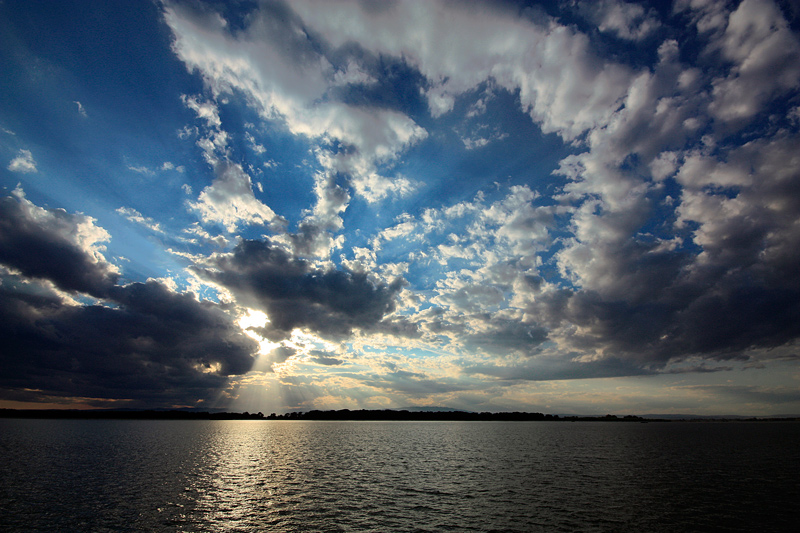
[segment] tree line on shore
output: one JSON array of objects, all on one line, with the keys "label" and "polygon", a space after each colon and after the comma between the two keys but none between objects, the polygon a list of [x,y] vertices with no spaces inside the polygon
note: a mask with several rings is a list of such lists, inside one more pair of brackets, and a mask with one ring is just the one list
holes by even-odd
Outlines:
[{"label": "tree line on shore", "polygon": [[325,411],[315,410],[304,412],[293,412],[280,415],[273,413],[266,418],[272,420],[408,420],[423,421],[427,420],[438,421],[571,421],[575,420],[628,421],[645,421],[641,417],[630,415],[619,417],[612,415],[607,415],[599,417],[563,416],[549,414],[525,412],[479,412],[457,411],[415,411],[386,409],[382,410],[356,410],[342,409]]},{"label": "tree line on shore", "polygon": [[0,418],[71,419],[111,419],[134,420],[337,420],[341,421],[348,420],[393,421],[391,420],[436,421],[566,421],[586,420],[619,421],[645,421],[641,417],[630,415],[619,417],[612,415],[596,417],[563,416],[539,413],[519,412],[473,412],[452,410],[440,411],[378,410],[313,410],[305,412],[291,412],[283,414],[272,413],[266,417],[262,412],[255,413],[213,412],[186,410],[60,410],[56,409],[30,410],[0,409]]}]

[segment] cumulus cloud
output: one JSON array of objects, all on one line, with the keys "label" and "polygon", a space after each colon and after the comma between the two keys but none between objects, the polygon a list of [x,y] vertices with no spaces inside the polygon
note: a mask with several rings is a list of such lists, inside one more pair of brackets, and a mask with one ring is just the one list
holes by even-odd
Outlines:
[{"label": "cumulus cloud", "polygon": [[190,202],[189,206],[200,214],[205,223],[216,223],[221,225],[229,232],[234,233],[239,226],[254,224],[268,226],[275,230],[279,230],[285,226],[285,220],[279,216],[268,206],[255,198],[251,178],[242,168],[241,165],[227,161],[219,161],[214,163],[215,181],[201,192],[196,202]]},{"label": "cumulus cloud", "polygon": [[[290,8],[276,4],[264,4],[251,18],[247,27],[241,33],[231,34],[224,19],[218,14],[201,14],[176,5],[169,5],[164,12],[175,38],[173,49],[189,68],[198,70],[216,94],[236,90],[245,92],[266,119],[282,119],[293,133],[324,141],[329,140],[343,144],[344,149],[332,151],[322,148],[320,161],[329,173],[343,172],[352,179],[355,190],[370,201],[377,201],[392,193],[404,193],[404,186],[397,186],[394,180],[380,175],[376,165],[390,161],[401,151],[425,136],[425,132],[408,117],[391,110],[372,109],[368,112],[340,100],[326,98],[332,88],[370,83],[372,79],[364,68],[351,58],[338,66],[325,54],[324,49],[304,28],[303,22]],[[320,202],[324,202],[325,192],[321,193]]]},{"label": "cumulus cloud", "polygon": [[[340,47],[353,40],[373,53],[402,58],[420,71],[429,83],[426,93],[432,116],[437,117],[452,110],[456,97],[491,79],[499,87],[519,94],[522,107],[547,132],[554,132],[571,141],[587,129],[607,121],[619,99],[624,96],[631,74],[624,66],[599,61],[593,54],[587,37],[551,20],[538,24],[518,17],[514,13],[490,4],[459,4],[412,2],[392,4],[384,9],[363,10],[358,2],[340,2],[336,6],[311,2],[296,2],[291,5],[307,25],[321,34],[332,47]],[[371,31],[376,27],[383,28],[380,32]]]},{"label": "cumulus cloud", "polygon": [[631,40],[639,40],[648,36],[661,25],[655,14],[645,9],[642,5],[618,0],[603,0],[598,2],[584,3],[579,3],[577,8],[595,24],[600,31],[611,33],[622,39]]},{"label": "cumulus cloud", "polygon": [[[228,94],[241,93],[263,119],[311,141],[319,170],[313,175],[315,201],[293,233],[278,232],[270,241],[242,241],[234,251],[197,261],[196,273],[228,290],[243,304],[266,311],[270,320],[259,332],[272,340],[284,340],[297,328],[340,339],[357,331],[404,336],[462,353],[523,358],[524,362],[465,364],[468,373],[528,379],[642,374],[668,371],[669,365],[688,359],[746,359],[750,353],[791,343],[797,338],[797,284],[789,274],[799,267],[791,252],[796,245],[797,134],[775,127],[757,140],[726,138],[732,128],[744,128],[798,87],[798,41],[776,4],[746,0],[734,7],[722,2],[676,2],[674,15],[695,25],[701,54],[693,65],[674,38],[653,44],[655,62],[646,68],[600,57],[596,34],[585,34],[544,14],[533,15],[486,3],[403,2],[366,10],[360,2],[263,4],[235,32],[220,14],[170,4],[164,9],[177,57],[203,77],[211,98],[185,97],[207,131],[197,141],[216,171],[215,180],[192,205],[205,219],[233,231],[240,222],[279,226],[280,218],[252,196],[252,182],[243,168],[227,159],[228,142],[217,104]],[[344,247],[344,214],[354,197],[372,203],[411,194],[423,184],[394,170],[405,153],[429,137],[402,105],[364,96],[383,83],[375,58],[410,69],[431,121],[446,120],[460,99],[472,98],[456,131],[467,151],[483,148],[509,135],[486,120],[492,99],[501,90],[516,96],[519,107],[544,133],[554,133],[574,148],[552,175],[562,183],[548,199],[533,185],[514,185],[490,202],[482,197],[404,215],[371,237],[369,247],[343,251],[345,270],[311,262]],[[600,32],[623,40],[647,42],[663,30],[656,12],[638,4],[609,0],[574,8]],[[374,272],[400,272],[428,280],[424,290],[402,298],[400,286],[378,281]],[[791,124],[797,104],[786,105],[784,124]],[[721,68],[705,68],[710,57],[724,60]],[[391,313],[405,301],[403,320]],[[260,153],[256,139],[248,132],[247,143]]]},{"label": "cumulus cloud", "polygon": [[13,172],[26,173],[37,173],[36,163],[30,150],[20,149],[16,158],[12,159],[7,167],[7,169]]},{"label": "cumulus cloud", "polygon": [[232,253],[212,255],[205,267],[195,267],[196,274],[231,291],[242,305],[262,310],[269,316],[269,322],[260,331],[263,336],[273,341],[287,338],[295,328],[305,329],[332,338],[345,338],[355,329],[368,330],[378,324],[396,308],[395,299],[403,284],[402,280],[387,284],[370,279],[366,274],[342,270],[319,269],[307,260],[294,257],[286,251],[266,241],[245,240],[239,243]]},{"label": "cumulus cloud", "polygon": [[724,58],[733,64],[727,76],[716,78],[713,82],[713,101],[709,109],[719,120],[728,121],[749,119],[761,110],[770,98],[797,87],[800,82],[800,41],[790,29],[779,7],[771,2],[761,2],[754,0],[745,0],[730,14],[725,32],[711,46],[719,48]]},{"label": "cumulus cloud", "polygon": [[28,277],[50,280],[64,290],[81,292],[97,297],[104,297],[119,278],[118,269],[106,261],[102,254],[103,244],[111,237],[104,229],[97,226],[93,218],[78,214],[74,215],[62,210],[50,210],[36,206],[25,197],[21,189],[17,189],[14,197],[5,197],[0,202],[0,263],[19,271]]},{"label": "cumulus cloud", "polygon": [[[199,214],[204,224],[220,224],[231,234],[243,226],[252,225],[268,226],[272,231],[280,231],[286,227],[286,220],[278,215],[268,206],[255,197],[252,179],[240,163],[230,161],[229,134],[223,129],[218,107],[215,103],[195,96],[183,95],[182,99],[187,108],[195,112],[199,120],[204,122],[202,133],[196,144],[201,148],[206,161],[211,167],[215,177],[212,183],[201,191],[196,202],[189,201],[187,205]],[[186,184],[183,188],[188,194],[192,193],[192,188]]]},{"label": "cumulus cloud", "polygon": [[[300,255],[327,257],[337,246],[337,238],[333,236],[342,227],[341,216],[351,198],[350,190],[370,202],[378,202],[392,195],[405,195],[415,188],[413,181],[391,172],[391,167],[399,153],[426,137],[426,132],[407,116],[394,110],[377,108],[365,109],[347,102],[345,88],[373,83],[368,69],[353,58],[339,59],[304,29],[303,21],[287,6],[264,4],[255,12],[242,32],[233,35],[220,15],[198,13],[177,5],[169,5],[164,12],[175,38],[173,48],[190,69],[198,69],[215,95],[237,90],[243,92],[266,120],[282,120],[293,134],[309,137],[320,144],[315,154],[323,170],[315,176],[316,205],[300,225],[296,234],[286,238]],[[219,127],[218,115],[194,101],[186,102],[208,117],[210,126]]]},{"label": "cumulus cloud", "polygon": [[[208,301],[199,301],[191,294],[181,294],[159,281],[118,285],[119,271],[102,256],[102,244],[110,236],[90,217],[35,206],[18,190],[15,198],[7,197],[0,201],[0,293],[0,341],[3,345],[0,377],[4,397],[34,401],[43,398],[90,397],[100,405],[106,400],[123,399],[134,405],[198,405],[197,401],[210,401],[227,384],[229,376],[245,373],[252,367],[256,344],[234,324],[232,308]],[[84,304],[64,293],[94,296],[96,304]]]},{"label": "cumulus cloud", "polygon": [[129,400],[131,406],[208,406],[218,393],[227,386],[228,376],[245,373],[251,368],[256,345],[235,326],[223,308],[210,302],[199,302],[192,295],[176,294],[158,281],[111,287],[110,297],[118,307],[64,305],[61,301],[10,290],[3,283],[0,310],[0,337],[4,346],[0,376],[3,397],[17,397],[26,390],[35,389],[26,399],[36,401],[37,397],[90,397],[100,406],[106,400]]},{"label": "cumulus cloud", "polygon": [[[106,252],[110,237],[91,216],[35,206],[19,190],[0,202],[1,333],[45,369],[42,388],[62,396],[80,390],[66,379],[78,376],[96,397],[151,397],[105,362],[116,350],[129,374],[147,376],[172,403],[210,397],[251,365],[257,339],[260,356],[251,385],[273,368],[283,383],[294,383],[291,404],[358,403],[366,385],[382,402],[429,393],[455,399],[476,385],[523,390],[521,381],[720,372],[790,364],[799,338],[800,199],[800,41],[784,1],[675,0],[671,8],[621,0],[558,3],[544,8],[485,1],[327,2],[258,2],[231,8],[218,3],[166,1],[157,9],[171,35],[171,50],[191,76],[180,77],[182,113],[193,120],[168,126],[206,165],[175,150],[171,157],[126,159],[120,175],[168,178],[189,213],[169,213],[169,225],[151,204],[98,198],[97,205],[133,205],[100,216],[120,217],[160,234],[176,264],[192,265],[169,280],[123,284],[122,272],[105,257],[130,257],[128,265],[144,266],[127,244]],[[37,172],[30,150],[9,151],[11,172]],[[36,382],[33,369],[20,359],[14,389],[19,394]],[[204,301],[177,291],[181,278],[198,294],[213,294],[224,303]]]},{"label": "cumulus cloud", "polygon": [[[468,260],[458,269],[445,272],[427,301],[435,306],[410,314],[424,339],[469,354],[513,354],[531,359],[524,363],[465,364],[465,371],[509,379],[559,379],[672,372],[672,364],[684,360],[747,360],[761,350],[790,345],[800,336],[800,288],[794,274],[800,267],[792,250],[798,245],[796,188],[800,186],[798,136],[784,132],[771,139],[753,141],[713,156],[701,150],[684,152],[682,157],[661,154],[652,161],[670,168],[650,184],[639,177],[624,196],[606,188],[621,180],[619,167],[580,166],[570,178],[576,183],[601,170],[595,181],[588,184],[580,207],[535,206],[536,195],[528,188],[516,188],[506,198],[485,206],[481,199],[425,212],[424,223],[445,235],[457,221],[466,219],[469,232],[459,235],[457,248],[430,243],[445,261]],[[654,204],[654,198],[666,198],[657,183],[672,174],[682,193],[673,203]],[[656,208],[669,210],[662,236],[640,230]],[[558,283],[536,257],[556,245],[550,261],[571,283]],[[415,229],[418,222],[407,216],[399,224],[383,232],[382,242]],[[572,236],[553,241],[556,217],[570,215]]]},{"label": "cumulus cloud", "polygon": [[687,156],[676,178],[684,188],[675,215],[676,229],[686,231],[676,244],[669,246],[655,236],[641,233],[628,237],[635,228],[614,226],[619,216],[611,213],[600,216],[593,213],[594,205],[577,212],[576,217],[576,239],[557,255],[561,267],[574,274],[578,292],[552,290],[533,299],[527,313],[563,320],[562,325],[551,330],[553,340],[561,335],[564,345],[598,358],[613,354],[656,366],[694,354],[712,358],[739,358],[758,348],[774,348],[793,341],[800,333],[795,324],[800,311],[797,281],[789,273],[800,266],[788,250],[799,240],[795,221],[800,208],[793,200],[800,177],[796,168],[797,136],[780,136],[776,139],[755,141],[729,151],[723,160],[695,154]]}]

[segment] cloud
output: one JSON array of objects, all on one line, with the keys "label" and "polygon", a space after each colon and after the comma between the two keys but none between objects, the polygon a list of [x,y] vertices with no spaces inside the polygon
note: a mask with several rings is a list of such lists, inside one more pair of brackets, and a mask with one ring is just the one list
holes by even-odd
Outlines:
[{"label": "cloud", "polygon": [[79,101],[75,101],[72,103],[75,103],[77,107],[77,110],[80,115],[85,118],[89,116],[88,115],[83,105]]},{"label": "cloud", "polygon": [[102,243],[111,237],[103,228],[96,226],[93,218],[78,214],[74,215],[61,210],[49,210],[36,206],[25,198],[22,190],[16,189],[14,197],[5,197],[0,202],[0,263],[19,271],[27,277],[50,280],[63,290],[85,293],[99,298],[106,296],[119,277],[118,269],[106,261],[102,254],[103,247]]},{"label": "cloud", "polygon": [[[372,83],[367,68],[351,57],[339,61],[305,31],[302,21],[287,7],[276,4],[264,4],[254,12],[241,32],[231,33],[224,19],[216,13],[202,14],[178,5],[167,5],[164,16],[174,35],[173,50],[191,69],[199,71],[215,97],[240,90],[266,121],[282,121],[293,134],[304,136],[319,143],[315,154],[323,170],[315,176],[316,204],[291,239],[298,253],[327,257],[336,246],[336,239],[331,235],[342,227],[340,216],[350,201],[349,189],[370,202],[378,202],[392,195],[405,195],[413,189],[412,181],[400,175],[384,174],[403,150],[425,138],[426,132],[407,116],[394,110],[351,105],[334,96],[342,87]],[[195,100],[187,100],[187,104],[209,119],[208,127],[220,128],[219,117],[208,106],[203,107]]]},{"label": "cloud", "polygon": [[[732,99],[748,107],[740,117],[753,119],[769,100],[795,87],[794,40],[777,7],[768,4],[749,20],[745,16],[754,5],[745,1],[731,14],[719,7],[697,16],[710,52],[716,48],[733,66],[723,77],[715,69],[706,73],[682,63],[678,41],[661,42],[653,69],[640,71],[595,57],[586,36],[551,21],[534,23],[488,7],[470,11],[449,5],[402,3],[372,13],[353,3],[338,4],[333,11],[297,1],[292,7],[335,48],[352,39],[373,53],[402,57],[425,77],[432,117],[452,111],[455,98],[485,83],[519,93],[521,106],[545,132],[554,132],[570,142],[582,137],[586,150],[566,157],[556,173],[567,181],[554,206],[534,206],[535,194],[524,187],[488,208],[476,202],[458,212],[467,219],[454,227],[445,210],[427,210],[425,225],[408,218],[372,240],[376,252],[415,226],[429,230],[414,241],[431,247],[415,250],[408,257],[435,258],[446,267],[427,302],[439,306],[410,315],[429,342],[446,337],[451,347],[483,347],[486,353],[536,355],[546,341],[584,367],[593,361],[618,360],[604,368],[602,375],[647,373],[694,355],[710,359],[746,358],[754,350],[779,346],[797,339],[798,289],[787,273],[797,265],[788,252],[796,242],[797,195],[796,136],[786,131],[754,141],[714,148],[715,134],[708,129],[714,117],[725,119],[722,83],[740,84],[761,78],[760,57],[780,74],[747,92],[755,100]],[[631,40],[646,37],[658,27],[653,14],[633,5],[607,2],[600,13],[606,29]],[[558,216],[569,225],[554,227]],[[444,242],[434,240],[437,233],[448,237]],[[536,256],[550,257],[546,266]],[[468,109],[477,117],[479,105]]]},{"label": "cloud", "polygon": [[245,136],[251,148],[256,154],[261,155],[266,152],[266,148],[262,145],[256,142],[255,138],[250,132],[246,132]]},{"label": "cloud", "polygon": [[[624,96],[631,74],[625,67],[601,61],[593,54],[587,37],[550,19],[538,24],[517,17],[515,12],[490,4],[462,4],[405,2],[393,4],[382,10],[363,10],[358,2],[340,2],[335,6],[310,2],[293,2],[292,6],[306,24],[324,37],[330,46],[338,48],[353,40],[374,54],[401,57],[420,72],[428,82],[426,93],[431,114],[438,117],[452,110],[456,97],[492,78],[498,87],[512,92],[519,91],[520,104],[546,133],[554,132],[571,141],[588,129],[607,121],[618,100]],[[371,31],[378,26],[382,31]]]},{"label": "cloud", "polygon": [[0,394],[6,397],[28,389],[37,389],[29,400],[42,396],[68,397],[79,396],[93,398],[99,406],[107,399],[126,399],[133,406],[208,406],[227,385],[228,376],[246,373],[252,367],[255,344],[234,325],[224,308],[210,302],[199,302],[191,295],[175,293],[157,281],[111,287],[110,298],[117,304],[114,308],[98,305],[76,306],[63,304],[58,300],[33,296],[1,287],[0,320],[0,338],[3,344]]},{"label": "cloud", "polygon": [[200,227],[199,223],[196,222],[183,230],[183,233],[194,237],[183,237],[182,240],[193,243],[202,242],[210,244],[217,248],[224,248],[229,242],[225,235],[212,235],[207,231]]},{"label": "cloud", "polygon": [[[177,67],[188,71],[165,87],[161,104],[173,155],[136,154],[165,140],[107,133],[108,121],[84,122],[92,131],[79,162],[58,122],[45,121],[52,136],[34,141],[64,172],[36,179],[40,195],[57,179],[65,206],[83,202],[85,214],[36,206],[18,189],[0,203],[0,332],[18,355],[4,378],[6,394],[75,395],[186,405],[263,388],[259,398],[282,396],[271,387],[288,387],[293,406],[403,401],[409,397],[510,406],[547,397],[546,388],[601,390],[604,384],[562,381],[590,377],[652,376],[640,390],[682,380],[697,384],[769,379],[789,385],[800,335],[800,173],[800,39],[787,3],[768,0],[677,0],[668,6],[622,0],[568,1],[542,7],[487,1],[326,2],[298,0],[243,3],[165,0],[152,12],[167,30]],[[146,248],[114,239],[89,215],[129,228],[123,218],[158,235]],[[11,143],[8,180],[37,168],[31,152]],[[154,194],[165,186],[180,197],[177,212],[158,211],[164,199],[141,193],[143,180]],[[99,163],[107,186],[85,188],[98,180],[81,162]],[[83,104],[67,100],[67,114],[82,123]],[[114,123],[133,125],[120,107]],[[115,159],[115,145],[135,137]],[[108,97],[132,103],[131,95],[122,92]],[[112,369],[116,357],[127,374]]]},{"label": "cloud", "polygon": [[763,404],[773,406],[777,404],[794,403],[800,401],[800,392],[796,389],[785,387],[776,387],[725,385],[693,385],[682,388],[692,391],[696,391],[714,396],[728,399],[728,401],[743,402],[751,405],[756,404]]},{"label": "cloud", "polygon": [[692,20],[700,33],[704,34],[710,34],[713,36],[721,31],[725,28],[727,22],[728,10],[728,3],[724,0],[676,0],[673,6],[674,13],[683,13],[688,11]]},{"label": "cloud", "polygon": [[471,136],[462,136],[461,140],[467,150],[472,150],[482,148],[493,142],[506,139],[509,135],[508,133],[502,133],[499,131],[486,131],[486,128],[475,128],[475,130]]},{"label": "cloud", "polygon": [[254,195],[250,176],[242,169],[241,165],[224,160],[214,162],[215,178],[211,185],[202,190],[196,202],[190,202],[189,206],[200,214],[204,223],[219,223],[229,232],[233,234],[240,225],[261,225],[268,226],[275,230],[280,230],[285,226],[286,221],[265,204],[256,199]]},{"label": "cloud", "polygon": [[[443,264],[460,265],[442,272],[433,292],[423,299],[429,306],[408,315],[424,340],[453,352],[494,357],[512,355],[530,360],[517,364],[485,363],[502,370],[481,372],[510,379],[566,379],[573,377],[640,375],[667,371],[680,361],[756,360],[759,352],[792,345],[800,335],[800,286],[794,273],[800,268],[795,250],[800,243],[797,226],[800,138],[787,131],[727,148],[699,148],[666,154],[642,145],[648,155],[635,175],[622,162],[628,153],[616,144],[618,136],[627,137],[639,121],[627,118],[617,126],[591,138],[591,150],[583,154],[581,164],[570,171],[568,185],[580,184],[582,193],[574,199],[576,206],[538,206],[535,192],[526,187],[511,188],[509,195],[486,206],[479,194],[476,200],[425,212],[420,221],[406,215],[375,240],[375,250],[399,237],[426,228],[428,232],[414,243],[413,257],[439,257]],[[675,199],[659,185],[667,176],[673,179]],[[644,230],[656,210],[666,213],[657,225]],[[663,167],[652,182],[643,179],[657,164]],[[557,217],[569,216],[568,233],[557,225]],[[436,243],[435,234],[449,235],[453,245]],[[650,119],[647,126],[661,132],[661,119]],[[546,272],[557,267],[565,283]],[[711,368],[701,362],[693,367],[697,373]],[[552,252],[546,265],[536,256]],[[594,155],[595,146],[604,148],[607,153]],[[476,368],[475,363],[464,362],[464,368]],[[411,278],[419,265],[410,264]]]},{"label": "cloud", "polygon": [[505,364],[491,363],[472,364],[465,367],[463,371],[469,375],[480,375],[507,381],[523,380],[528,381],[542,381],[588,379],[608,377],[639,375],[647,375],[651,373],[624,360],[614,358],[585,362],[576,361],[566,357],[541,357],[518,363]]},{"label": "cloud", "polygon": [[145,166],[141,166],[129,165],[128,169],[134,172],[148,176],[153,176],[155,173],[155,171]]},{"label": "cloud", "polygon": [[139,224],[147,228],[156,233],[164,233],[164,230],[162,229],[160,224],[150,217],[146,217],[136,210],[132,208],[121,207],[116,210],[116,212],[124,217],[128,220],[137,224]]},{"label": "cloud", "polygon": [[184,173],[185,171],[185,167],[181,165],[180,165],[176,167],[173,163],[169,161],[165,161],[160,168],[160,170],[166,171],[167,170],[174,170],[180,173]]},{"label": "cloud", "polygon": [[613,34],[619,38],[627,40],[639,40],[644,39],[661,26],[652,10],[646,11],[642,5],[618,0],[602,0],[598,2],[586,3],[578,3],[578,11],[585,16],[596,25],[599,31]]},{"label": "cloud", "polygon": [[[183,95],[182,99],[185,105],[196,113],[198,118],[204,122],[203,133],[197,141],[197,145],[202,149],[205,160],[211,166],[215,177],[212,183],[201,191],[196,202],[187,202],[189,207],[199,213],[204,224],[220,224],[230,233],[234,233],[238,228],[248,225],[258,225],[267,226],[274,231],[282,231],[286,225],[286,220],[278,215],[268,206],[255,197],[251,176],[245,171],[241,164],[231,161],[228,145],[229,135],[222,127],[219,111],[215,103],[196,97]],[[192,188],[186,184],[182,189],[188,194],[192,194]],[[176,170],[182,171],[179,166]]]},{"label": "cloud", "polygon": [[322,336],[337,339],[346,338],[354,329],[367,330],[376,326],[396,308],[395,299],[403,284],[401,280],[388,284],[373,280],[366,274],[343,270],[321,269],[306,260],[294,257],[283,249],[265,241],[242,240],[230,254],[214,254],[203,267],[193,268],[198,275],[231,291],[239,304],[264,311],[269,316],[269,323],[259,331],[264,337],[274,341],[288,338],[294,328],[305,328]]},{"label": "cloud", "polygon": [[800,333],[796,320],[800,317],[800,287],[791,272],[800,267],[795,256],[789,250],[800,242],[796,222],[800,207],[793,199],[800,181],[796,166],[798,137],[783,134],[771,140],[761,139],[730,150],[722,157],[709,158],[693,153],[686,158],[675,179],[683,186],[680,203],[674,211],[676,229],[684,235],[671,245],[643,232],[632,234],[625,218],[612,212],[595,215],[596,204],[589,203],[575,215],[576,238],[555,256],[566,273],[571,273],[579,291],[550,290],[537,294],[525,312],[563,322],[561,326],[551,328],[550,338],[590,357],[620,356],[654,367],[695,354],[712,359],[748,358],[748,353],[760,348],[774,348],[794,341]]},{"label": "cloud", "polygon": [[311,359],[314,363],[325,366],[335,366],[342,365],[344,361],[341,359],[336,358],[323,355],[316,355]]},{"label": "cloud", "polygon": [[[119,273],[101,254],[102,244],[110,237],[91,217],[35,206],[20,191],[0,201],[0,290],[0,342],[4,347],[0,355],[0,388],[4,397],[26,395],[31,402],[44,397],[90,397],[100,405],[107,399],[127,399],[134,405],[197,405],[198,401],[212,401],[231,376],[246,373],[253,365],[256,345],[234,322],[234,308],[208,301],[199,301],[191,294],[180,294],[158,281],[118,285]],[[86,304],[64,293],[93,296],[98,303]]]},{"label": "cloud", "polygon": [[13,172],[28,173],[37,173],[36,163],[33,158],[31,151],[23,149],[20,149],[16,158],[12,159],[7,168],[9,170]]},{"label": "cloud", "polygon": [[771,2],[761,2],[754,0],[744,0],[730,16],[725,32],[710,46],[719,48],[724,58],[733,64],[727,76],[716,78],[713,82],[713,101],[709,109],[719,119],[725,121],[749,119],[762,109],[770,98],[796,88],[800,82],[800,41],[790,29],[779,7]]},{"label": "cloud", "polygon": [[436,394],[466,390],[470,388],[468,384],[449,378],[434,379],[423,373],[404,370],[398,370],[381,375],[353,376],[367,386],[390,391],[413,395],[423,395]]}]

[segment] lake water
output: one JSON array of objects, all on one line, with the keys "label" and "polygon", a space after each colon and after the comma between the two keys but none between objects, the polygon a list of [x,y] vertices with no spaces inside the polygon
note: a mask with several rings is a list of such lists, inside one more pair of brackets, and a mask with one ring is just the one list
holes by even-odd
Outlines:
[{"label": "lake water", "polygon": [[800,523],[800,423],[760,422],[753,423],[451,422],[174,421],[55,420],[0,420],[0,531],[364,531],[387,532],[414,531],[636,531],[788,531]]}]

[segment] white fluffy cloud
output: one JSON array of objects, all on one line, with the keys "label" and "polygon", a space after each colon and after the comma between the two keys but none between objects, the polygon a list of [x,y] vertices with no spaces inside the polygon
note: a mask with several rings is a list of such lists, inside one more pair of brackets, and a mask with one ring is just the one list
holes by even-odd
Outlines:
[{"label": "white fluffy cloud", "polygon": [[16,157],[11,160],[7,168],[12,172],[29,173],[33,173],[37,172],[36,162],[33,158],[31,151],[23,149],[21,149]]},{"label": "white fluffy cloud", "polygon": [[579,11],[585,14],[598,28],[602,32],[609,32],[620,38],[628,40],[639,40],[645,38],[660,26],[660,22],[656,18],[654,14],[647,11],[642,5],[618,0],[602,0],[597,2],[585,3],[578,3]]},{"label": "white fluffy cloud", "polygon": [[294,14],[274,6],[258,13],[244,34],[235,36],[228,33],[225,21],[216,15],[200,15],[173,5],[166,10],[166,19],[175,34],[174,49],[189,68],[200,70],[209,86],[217,93],[239,90],[247,94],[265,118],[282,119],[293,133],[313,138],[340,142],[351,148],[347,153],[322,151],[322,163],[331,172],[345,171],[353,176],[356,191],[372,202],[392,193],[403,192],[403,186],[397,186],[391,179],[378,176],[375,165],[392,160],[401,150],[425,137],[425,132],[407,116],[387,110],[367,112],[340,102],[324,99],[328,90],[338,85],[353,83],[367,84],[373,81],[358,65],[351,62],[337,68],[319,51]]},{"label": "white fluffy cloud", "polygon": [[749,119],[761,110],[770,98],[797,87],[800,80],[800,42],[795,34],[791,31],[778,6],[772,3],[753,0],[744,0],[729,17],[726,30],[712,46],[719,47],[724,58],[732,64],[727,76],[716,78],[713,82],[713,102],[709,108],[717,118],[724,121]]},{"label": "white fluffy cloud", "polygon": [[[333,65],[307,33],[303,22],[291,11],[275,5],[265,5],[254,17],[245,31],[233,35],[228,31],[226,22],[220,16],[197,13],[179,6],[167,6],[165,17],[175,37],[173,48],[190,69],[199,71],[212,91],[217,95],[235,90],[243,92],[265,119],[283,121],[292,133],[305,136],[320,143],[316,158],[324,170],[314,178],[317,203],[296,234],[284,237],[300,255],[328,256],[339,241],[331,234],[341,228],[341,214],[350,202],[350,192],[338,182],[337,176],[346,176],[353,191],[370,202],[377,202],[391,195],[405,195],[414,188],[413,182],[403,176],[383,174],[401,152],[425,137],[427,133],[407,116],[391,110],[362,109],[327,97],[330,89],[346,84],[370,84],[374,81],[359,65],[351,61],[338,67]],[[206,110],[210,126],[219,127],[219,116]],[[204,209],[204,215],[224,219],[219,210]],[[244,212],[269,219],[264,211],[247,208]],[[331,143],[340,144],[339,149],[329,149]],[[205,110],[196,105],[200,117]],[[196,208],[208,204],[201,199]]]},{"label": "white fluffy cloud", "polygon": [[[204,223],[221,225],[230,233],[243,226],[250,225],[258,225],[267,226],[274,231],[282,231],[287,223],[269,207],[255,197],[251,176],[245,171],[240,163],[231,162],[228,147],[229,135],[223,128],[218,109],[215,104],[197,97],[184,96],[183,101],[187,108],[195,112],[198,118],[204,122],[203,132],[196,144],[202,149],[204,157],[213,170],[215,178],[212,183],[201,191],[196,202],[188,202],[189,207],[199,213]],[[183,189],[191,194],[191,187]],[[167,168],[166,162],[163,168]]]},{"label": "white fluffy cloud", "polygon": [[391,3],[374,10],[363,10],[358,2],[317,3],[301,1],[291,4],[305,23],[318,32],[335,48],[354,40],[372,53],[400,57],[420,70],[431,85],[426,93],[432,116],[437,117],[451,110],[456,97],[490,79],[494,80],[498,86],[513,92],[519,90],[521,105],[546,132],[555,132],[568,141],[590,129],[606,122],[625,92],[632,73],[623,66],[601,61],[593,53],[587,37],[554,21],[536,24],[490,4],[459,4],[416,2]]},{"label": "white fluffy cloud", "polygon": [[219,161],[214,164],[215,178],[212,184],[201,191],[197,201],[189,203],[190,207],[200,214],[204,222],[221,224],[227,231],[233,233],[239,226],[252,224],[268,226],[275,230],[281,230],[285,225],[285,221],[266,205],[255,198],[251,178],[240,165],[226,161]]}]

